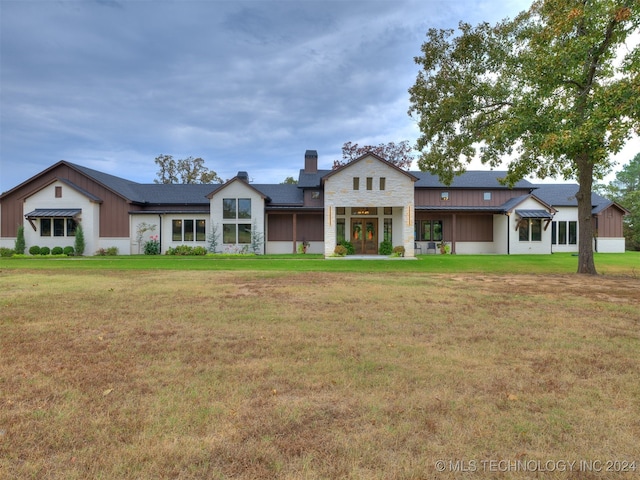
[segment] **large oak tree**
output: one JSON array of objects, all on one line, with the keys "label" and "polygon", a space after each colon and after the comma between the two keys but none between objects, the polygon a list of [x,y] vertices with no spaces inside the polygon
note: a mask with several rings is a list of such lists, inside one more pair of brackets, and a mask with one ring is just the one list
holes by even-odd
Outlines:
[{"label": "large oak tree", "polygon": [[163,154],[156,157],[155,162],[159,168],[153,183],[162,184],[199,184],[222,183],[222,179],[218,176],[216,172],[205,167],[203,159],[190,157],[183,159],[174,160],[172,156]]},{"label": "large oak tree", "polygon": [[423,170],[432,172],[448,183],[475,158],[496,168],[508,159],[508,173],[503,182],[511,185],[528,175],[578,180],[579,273],[595,274],[591,196],[593,179],[600,178],[611,169],[611,154],[619,152],[631,135],[640,131],[640,52],[637,46],[627,45],[640,24],[640,4],[638,0],[539,0],[513,20],[507,19],[495,25],[484,23],[474,27],[462,22],[458,31],[430,29],[417,62],[421,67],[414,86],[410,88],[411,104],[409,114],[417,117],[420,133],[416,147],[420,151],[419,166]]}]

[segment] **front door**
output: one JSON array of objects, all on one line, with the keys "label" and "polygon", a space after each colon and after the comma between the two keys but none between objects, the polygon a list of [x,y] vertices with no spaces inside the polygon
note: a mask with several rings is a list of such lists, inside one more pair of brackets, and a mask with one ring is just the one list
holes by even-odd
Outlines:
[{"label": "front door", "polygon": [[351,218],[351,241],[354,247],[355,254],[369,254],[374,255],[378,253],[378,235],[377,231],[378,222],[377,218]]}]

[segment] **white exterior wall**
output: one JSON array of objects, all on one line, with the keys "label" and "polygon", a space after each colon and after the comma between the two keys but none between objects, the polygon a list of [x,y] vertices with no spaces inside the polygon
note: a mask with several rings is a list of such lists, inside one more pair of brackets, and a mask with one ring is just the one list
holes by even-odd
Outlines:
[{"label": "white exterior wall", "polygon": [[[82,209],[81,215],[75,219],[82,225],[85,242],[85,248],[84,255],[92,255],[99,247],[99,204],[91,202],[87,197],[62,182],[56,181],[25,199],[23,210],[25,214],[37,209]],[[52,236],[44,237],[40,235],[40,219],[33,219],[38,231],[34,231],[29,221],[24,218],[24,229],[26,248],[25,253],[28,253],[29,248],[34,245],[51,247],[75,246],[75,236],[56,237]],[[62,187],[62,198],[55,198],[55,186]]]},{"label": "white exterior wall", "polygon": [[[263,239],[260,253],[265,253],[265,203],[262,195],[242,180],[236,180],[218,189],[212,197],[210,203],[210,219],[207,228],[209,233],[215,224],[217,227],[217,234],[219,235],[218,248],[221,252],[227,249],[232,249],[236,246],[240,248],[247,244],[228,245],[223,243],[223,223],[250,223],[255,230],[263,235]],[[251,218],[234,220],[230,219],[223,219],[223,198],[247,198],[251,199]],[[289,250],[285,253],[290,253],[291,244],[289,244]],[[248,247],[251,251],[251,245],[248,243]],[[268,253],[278,253],[269,250]]]},{"label": "white exterior wall", "polygon": [[594,251],[596,251],[596,242],[597,244],[597,253],[625,253],[625,237],[614,238],[616,237],[607,237],[605,238],[597,238],[594,242]]},{"label": "white exterior wall", "polygon": [[[161,254],[164,254],[169,247],[174,248],[180,245],[187,245],[191,247],[196,247],[198,246],[207,248],[209,244],[207,240],[211,231],[211,221],[208,214],[198,213],[190,213],[180,213],[162,214],[162,224],[160,230]],[[206,220],[206,225],[205,241],[173,241],[172,236],[172,220]],[[157,214],[155,217],[157,223],[159,218]],[[158,232],[151,233],[148,235],[154,235]],[[143,248],[141,253],[144,253]]]},{"label": "white exterior wall", "polygon": [[[578,221],[578,211],[577,207],[558,207],[557,212],[554,216],[553,221],[565,221],[563,222],[572,221]],[[552,252],[578,252],[578,246],[580,233],[578,228],[577,231],[577,244],[558,244],[552,245]]]},{"label": "white exterior wall", "polygon": [[496,252],[495,242],[456,242],[456,254],[495,254]]},{"label": "white exterior wall", "polygon": [[[325,234],[324,255],[329,256],[333,255],[336,243],[336,207],[378,207],[378,242],[382,241],[383,213],[380,209],[384,207],[393,207],[393,246],[401,245],[405,247],[405,256],[414,257],[414,183],[411,178],[372,156],[369,156],[353,163],[326,179],[324,187],[324,228]],[[366,190],[366,177],[373,177],[373,190]],[[359,190],[353,190],[353,177],[360,177]],[[379,190],[379,177],[385,177],[385,190]],[[350,228],[350,213],[348,210],[345,222],[348,232]]]},{"label": "white exterior wall", "polygon": [[[134,214],[130,216],[130,226],[131,238],[129,239],[128,254],[144,254],[144,246],[146,242],[150,240],[152,236],[158,235],[163,249],[162,253],[166,252],[165,242],[166,238],[171,239],[171,227],[169,224],[169,233],[167,238],[167,233],[161,229],[161,217],[157,214]],[[139,246],[138,243],[138,227],[144,223],[148,225],[155,226],[155,231],[145,231]],[[162,222],[166,223],[163,217]],[[120,252],[124,254],[124,250]]]},{"label": "white exterior wall", "polygon": [[[547,254],[551,253],[551,226],[550,222],[547,230],[544,229],[547,219],[542,219],[542,224],[541,241],[519,241],[519,230],[515,229],[520,217],[513,211],[509,217],[509,239],[510,243],[509,254]],[[528,198],[517,206],[516,210],[534,210],[545,209],[545,207],[532,198]]]},{"label": "white exterior wall", "polygon": [[502,214],[498,215],[493,215],[493,227],[494,251],[491,253],[500,254],[507,254],[508,252],[509,241],[513,234],[511,230],[510,216]]}]

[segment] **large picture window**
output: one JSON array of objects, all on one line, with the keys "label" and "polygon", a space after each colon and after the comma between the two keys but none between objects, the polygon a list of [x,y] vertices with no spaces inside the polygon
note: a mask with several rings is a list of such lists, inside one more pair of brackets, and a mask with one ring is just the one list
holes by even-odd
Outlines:
[{"label": "large picture window", "polygon": [[552,224],[552,244],[567,245],[565,244],[576,245],[577,243],[577,221],[554,221]]},{"label": "large picture window", "polygon": [[75,234],[77,223],[73,218],[40,218],[40,236],[45,237],[55,236],[56,237],[75,236]]},{"label": "large picture window", "polygon": [[206,239],[206,220],[202,219],[177,219],[172,221],[172,241],[177,242],[187,242],[200,241],[204,242]]}]

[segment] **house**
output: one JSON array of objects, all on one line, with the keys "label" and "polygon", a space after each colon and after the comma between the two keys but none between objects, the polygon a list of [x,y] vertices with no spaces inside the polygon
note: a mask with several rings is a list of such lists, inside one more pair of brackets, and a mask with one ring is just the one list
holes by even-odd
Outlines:
[{"label": "house", "polygon": [[[367,154],[337,169],[318,169],[318,152],[307,150],[297,185],[251,183],[245,171],[223,184],[193,184],[187,185],[141,184],[66,161],[60,161],[0,196],[0,246],[13,248],[19,224],[25,226],[25,244],[51,247],[73,245],[76,226],[82,222],[87,253],[116,246],[121,254],[139,254],[152,234],[158,236],[162,252],[182,244],[209,247],[215,236],[218,251],[256,250],[260,253],[296,253],[301,244],[308,245],[307,252],[331,256],[337,243],[346,240],[352,243],[357,254],[376,255],[383,240],[405,248],[406,256],[439,252],[441,246],[456,254],[545,254],[577,251],[578,236],[576,184],[535,184],[523,179],[510,189],[499,182],[506,172],[490,171],[470,171],[458,177],[447,187],[436,176],[423,172],[407,172],[373,154]],[[592,211],[598,233],[593,244],[598,252],[624,252],[622,220],[627,210],[594,193]]]}]

